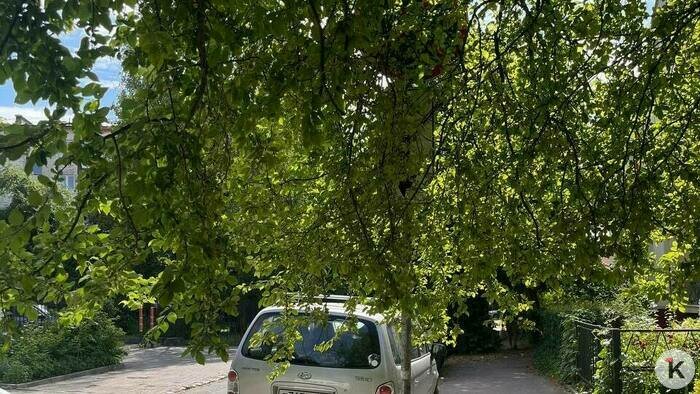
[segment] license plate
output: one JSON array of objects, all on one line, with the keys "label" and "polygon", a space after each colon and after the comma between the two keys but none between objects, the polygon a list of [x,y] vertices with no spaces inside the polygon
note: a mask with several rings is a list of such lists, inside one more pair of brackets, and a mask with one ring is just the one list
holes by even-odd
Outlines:
[{"label": "license plate", "polygon": [[320,393],[305,391],[292,390],[284,389],[280,389],[278,392],[278,394],[318,394]]}]

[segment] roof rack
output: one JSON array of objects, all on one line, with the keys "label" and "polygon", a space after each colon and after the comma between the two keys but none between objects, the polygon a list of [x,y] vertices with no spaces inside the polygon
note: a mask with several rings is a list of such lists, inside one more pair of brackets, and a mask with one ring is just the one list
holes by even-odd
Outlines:
[{"label": "roof rack", "polygon": [[[317,295],[312,298],[324,303],[336,303],[343,304],[347,302],[351,299],[351,296],[343,295]],[[288,293],[289,296],[298,301],[301,297],[298,293]]]},{"label": "roof rack", "polygon": [[318,296],[317,298],[327,303],[344,303],[350,300],[351,296],[341,295],[329,295],[325,296]]}]

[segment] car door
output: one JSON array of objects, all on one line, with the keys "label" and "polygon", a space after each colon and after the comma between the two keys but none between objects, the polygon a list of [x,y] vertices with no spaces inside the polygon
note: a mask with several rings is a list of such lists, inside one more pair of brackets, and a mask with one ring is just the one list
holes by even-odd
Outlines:
[{"label": "car door", "polygon": [[412,377],[413,381],[412,386],[413,392],[417,394],[432,394],[431,390],[432,386],[432,375],[431,360],[429,352],[428,353],[423,345],[419,347],[414,347],[411,352],[412,359],[411,363]]},{"label": "car door", "polygon": [[429,354],[429,358],[430,362],[428,377],[427,382],[428,380],[428,393],[433,394],[434,390],[437,386],[439,382],[439,375],[436,356],[435,354],[431,354],[432,350],[433,350],[431,346],[427,346],[426,350]]}]

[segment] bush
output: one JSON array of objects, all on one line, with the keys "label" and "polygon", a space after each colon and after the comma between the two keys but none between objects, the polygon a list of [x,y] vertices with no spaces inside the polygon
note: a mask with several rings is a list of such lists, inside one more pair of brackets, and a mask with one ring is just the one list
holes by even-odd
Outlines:
[{"label": "bush", "polygon": [[565,311],[561,310],[539,310],[538,329],[541,334],[539,341],[535,344],[534,357],[534,363],[536,368],[545,374],[565,383],[576,384],[578,379],[576,360],[577,354],[577,340],[575,327],[576,321],[584,321],[602,323],[602,314],[600,310],[595,308],[580,308]]},{"label": "bush", "polygon": [[118,364],[125,353],[122,348],[124,333],[109,319],[102,314],[91,320],[85,320],[75,327],[67,327],[54,323],[26,326],[13,338],[8,352],[0,356],[0,383],[20,383],[108,365]]},{"label": "bush", "polygon": [[[543,334],[534,351],[535,366],[544,373],[560,381],[574,385],[580,383],[577,371],[576,360],[578,347],[575,325],[577,319],[604,326],[610,326],[614,320],[624,320],[624,328],[639,329],[657,329],[654,319],[649,316],[648,309],[644,307],[645,302],[615,299],[605,302],[579,303],[577,307],[559,307],[540,311],[538,330]],[[625,366],[648,366],[650,361],[655,361],[663,351],[673,348],[685,350],[695,359],[700,359],[700,344],[697,337],[687,337],[685,333],[667,334],[668,345],[660,337],[657,344],[657,333],[634,333],[622,332],[621,337],[623,362]],[[623,385],[623,392],[639,394],[667,393],[659,384],[653,371],[630,371],[623,369],[622,377]],[[593,393],[610,393],[612,388],[609,348],[609,336],[601,335],[601,348],[595,370]],[[700,328],[700,320],[687,319],[681,323],[674,323],[671,328]],[[695,390],[700,394],[700,384],[695,383]]]},{"label": "bush", "polygon": [[538,329],[541,334],[535,348],[534,357],[535,366],[542,372],[560,381],[571,384],[579,383],[576,361],[577,351],[576,321],[583,321],[608,327],[612,322],[620,320],[647,321],[643,316],[648,315],[647,301],[643,299],[626,298],[621,296],[610,297],[608,293],[601,291],[602,296],[596,299],[583,299],[579,298],[566,305],[552,305],[547,309],[539,310]]}]

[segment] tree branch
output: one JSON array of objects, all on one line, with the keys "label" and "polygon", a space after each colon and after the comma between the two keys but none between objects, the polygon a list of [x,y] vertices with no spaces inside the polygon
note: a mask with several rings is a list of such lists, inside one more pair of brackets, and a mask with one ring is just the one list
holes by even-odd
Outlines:
[{"label": "tree branch", "polygon": [[92,184],[81,200],[76,214],[73,219],[69,230],[62,240],[65,242],[71,235],[77,225],[78,222],[84,208],[92,195],[94,188],[102,184],[107,178],[108,174],[105,173]]},{"label": "tree branch", "polygon": [[206,41],[207,37],[205,33],[205,15],[204,4],[205,0],[195,0],[196,13],[197,19],[196,35],[197,49],[199,59],[198,64],[200,68],[200,79],[194,95],[194,100],[191,105],[188,118],[186,124],[189,124],[201,105],[205,91],[206,91],[209,71],[208,66]]},{"label": "tree branch", "polygon": [[26,144],[35,142],[43,138],[49,133],[50,129],[47,128],[41,133],[37,135],[30,136],[19,142],[12,144],[4,146],[0,146],[0,151],[4,150],[8,150],[16,148],[22,146]]},{"label": "tree branch", "polygon": [[119,147],[115,136],[112,136],[111,138],[114,144],[118,162],[117,173],[118,171],[118,190],[120,198],[120,202],[124,211],[130,226],[134,234],[136,241],[140,240],[139,239],[139,233],[136,227],[127,205],[124,197],[122,184],[123,182],[123,176],[122,161]]},{"label": "tree branch", "polygon": [[18,6],[15,14],[8,28],[7,32],[3,38],[2,42],[0,42],[0,55],[3,53],[6,45],[9,41],[9,39],[12,35],[11,33],[15,26],[21,15],[21,5],[24,3],[20,1],[16,3],[18,4]]}]

